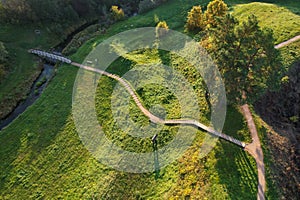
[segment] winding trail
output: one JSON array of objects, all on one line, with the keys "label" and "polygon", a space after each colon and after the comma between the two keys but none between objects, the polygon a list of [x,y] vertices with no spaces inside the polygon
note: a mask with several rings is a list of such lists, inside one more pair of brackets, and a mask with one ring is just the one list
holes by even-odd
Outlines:
[{"label": "winding trail", "polygon": [[213,135],[218,137],[235,144],[243,148],[247,145],[246,144],[234,138],[223,133],[221,133],[215,130],[211,127],[209,127],[195,120],[187,119],[165,120],[158,117],[154,115],[148,110],[144,107],[135,92],[135,91],[126,80],[114,74],[112,74],[102,70],[87,66],[74,62],[73,62],[69,64],[78,67],[85,70],[90,71],[101,74],[116,80],[122,84],[129,93],[135,102],[136,104],[143,113],[144,115],[148,117],[150,121],[157,124],[174,125],[189,125],[206,131],[212,134]]}]

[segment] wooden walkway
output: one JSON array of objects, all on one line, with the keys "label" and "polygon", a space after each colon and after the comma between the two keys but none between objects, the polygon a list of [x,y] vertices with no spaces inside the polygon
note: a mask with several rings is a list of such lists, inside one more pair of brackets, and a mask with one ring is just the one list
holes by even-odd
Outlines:
[{"label": "wooden walkway", "polygon": [[134,90],[126,80],[114,74],[109,73],[105,71],[91,67],[83,65],[78,63],[72,62],[71,65],[78,67],[85,70],[90,71],[101,74],[116,80],[124,86],[124,87],[129,93],[135,102],[136,104],[143,113],[144,115],[148,117],[151,122],[159,124],[172,125],[187,125],[195,127],[206,131],[217,137],[218,137],[235,144],[243,148],[247,145],[246,144],[234,138],[223,133],[221,133],[215,130],[211,127],[209,127],[195,120],[186,119],[166,120],[160,118],[154,115],[142,105],[142,104]]}]

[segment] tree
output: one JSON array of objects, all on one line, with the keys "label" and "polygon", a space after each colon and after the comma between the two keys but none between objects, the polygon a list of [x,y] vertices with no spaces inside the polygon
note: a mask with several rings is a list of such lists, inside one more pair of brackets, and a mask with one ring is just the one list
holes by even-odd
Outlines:
[{"label": "tree", "polygon": [[2,81],[4,76],[5,76],[6,72],[6,68],[8,53],[5,48],[4,44],[0,41],[0,82]]},{"label": "tree", "polygon": [[157,38],[162,37],[168,33],[169,28],[166,22],[167,21],[161,21],[157,24],[156,29],[156,36],[159,37]]},{"label": "tree", "polygon": [[27,1],[25,0],[10,0],[8,1],[2,1],[2,5],[1,7],[3,14],[2,14],[4,18],[3,21],[7,21],[11,23],[19,23],[19,21],[24,20],[24,21],[28,20],[31,13],[31,11],[30,6],[29,6]]},{"label": "tree", "polygon": [[3,43],[3,42],[0,41],[0,63],[3,63],[7,61],[8,52],[7,51]]},{"label": "tree", "polygon": [[111,14],[112,18],[114,21],[118,21],[124,19],[125,15],[123,10],[117,6],[112,6],[111,9]]},{"label": "tree", "polygon": [[228,8],[227,4],[224,3],[223,0],[213,0],[208,4],[207,9],[204,14],[205,20],[206,20],[206,24],[210,27],[215,27],[216,25],[216,18],[224,17],[227,13],[228,12]]},{"label": "tree", "polygon": [[209,30],[208,42],[210,43],[208,50],[212,55],[216,62],[224,79],[228,97],[231,102],[239,103],[252,102],[258,98],[267,88],[273,88],[279,85],[283,70],[280,59],[279,52],[274,47],[274,40],[272,31],[265,29],[261,29],[258,24],[257,18],[253,15],[249,16],[248,20],[240,24],[238,22],[234,17],[228,14],[222,19],[220,18],[216,20],[216,27]]},{"label": "tree", "polygon": [[205,25],[204,17],[203,15],[201,6],[193,6],[189,13],[188,12],[187,21],[185,26],[185,30],[189,32],[198,32],[204,29],[206,24]]}]

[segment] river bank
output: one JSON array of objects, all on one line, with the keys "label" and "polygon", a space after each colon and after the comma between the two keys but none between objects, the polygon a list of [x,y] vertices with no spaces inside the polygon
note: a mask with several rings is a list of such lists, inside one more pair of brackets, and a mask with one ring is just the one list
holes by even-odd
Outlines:
[{"label": "river bank", "polygon": [[[20,84],[20,86],[16,86],[16,92],[10,91],[6,95],[4,91],[0,104],[1,111],[0,116],[0,131],[4,128],[17,118],[21,114],[38,99],[43,91],[51,80],[55,74],[55,63],[44,63],[44,61],[38,60],[32,60],[32,56],[28,54],[26,49],[21,52],[28,57],[24,66],[31,65],[38,65],[38,67],[32,67],[34,68],[28,75],[26,83]],[[58,52],[62,52],[66,46],[70,43],[75,35],[83,31],[90,26],[96,24],[99,20],[92,20],[92,21],[84,23],[75,29],[63,40],[58,43],[53,41],[50,46],[45,46],[53,51]],[[43,44],[46,37],[50,37],[48,34],[41,32],[45,35],[37,36],[34,40],[37,42],[31,44],[36,46],[38,45],[44,46]],[[35,40],[40,40],[40,43],[38,42]],[[32,62],[28,62],[29,58]],[[9,84],[3,84],[8,86]],[[11,81],[7,80],[8,83]],[[44,67],[39,67],[42,65]],[[26,51],[26,53],[23,52]]]}]

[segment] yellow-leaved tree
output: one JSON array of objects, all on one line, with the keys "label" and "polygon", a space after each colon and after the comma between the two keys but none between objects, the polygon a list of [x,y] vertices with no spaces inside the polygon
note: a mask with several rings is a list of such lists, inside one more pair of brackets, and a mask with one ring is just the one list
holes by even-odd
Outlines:
[{"label": "yellow-leaved tree", "polygon": [[197,32],[201,31],[205,29],[206,24],[204,20],[204,15],[203,15],[201,6],[193,6],[189,13],[188,13],[186,25],[185,26],[185,30],[189,32]]},{"label": "yellow-leaved tree", "polygon": [[157,24],[156,29],[156,36],[158,37],[162,37],[168,33],[169,28],[166,22],[167,21],[161,21]]},{"label": "yellow-leaved tree", "polygon": [[217,24],[216,18],[224,17],[227,13],[228,11],[228,7],[226,3],[225,4],[223,0],[213,0],[208,4],[207,9],[204,14],[204,16],[206,23],[208,27],[215,27]]}]

